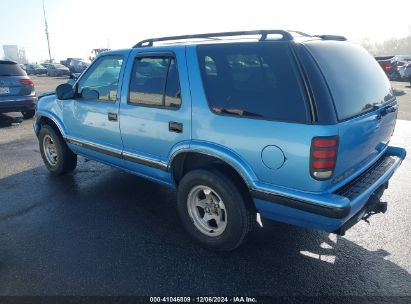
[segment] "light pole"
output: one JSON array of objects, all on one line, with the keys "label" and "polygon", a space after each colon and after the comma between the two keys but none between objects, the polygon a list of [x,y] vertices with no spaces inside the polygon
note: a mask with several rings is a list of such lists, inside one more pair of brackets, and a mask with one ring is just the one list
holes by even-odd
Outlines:
[{"label": "light pole", "polygon": [[51,53],[50,48],[50,44],[49,37],[48,26],[46,18],[45,8],[44,4],[44,0],[42,0],[43,8],[44,17],[45,25],[45,31],[47,40],[48,48],[49,58],[49,62],[52,63]]}]

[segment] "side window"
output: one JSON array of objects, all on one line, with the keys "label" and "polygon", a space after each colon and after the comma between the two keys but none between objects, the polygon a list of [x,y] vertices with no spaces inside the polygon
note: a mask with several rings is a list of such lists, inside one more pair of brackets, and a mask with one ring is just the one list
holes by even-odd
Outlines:
[{"label": "side window", "polygon": [[171,58],[170,61],[169,69],[167,75],[166,85],[165,92],[165,104],[164,104],[166,107],[179,108],[181,104],[181,96],[179,79],[177,67],[176,62],[174,58]]},{"label": "side window", "polygon": [[304,89],[299,78],[295,64],[289,50],[288,45],[273,43],[249,43],[245,44],[201,45],[197,49],[205,93],[211,109],[216,113],[221,114],[290,122],[306,122],[308,118],[307,100],[304,95]]},{"label": "side window", "polygon": [[153,106],[171,108],[179,108],[181,104],[181,95],[178,71],[175,59],[171,57],[142,57],[135,60],[130,81],[129,94],[129,103],[139,105]]},{"label": "side window", "polygon": [[124,57],[115,55],[115,56],[108,55],[100,58],[87,72],[80,80],[78,86],[77,91],[81,98],[88,99],[88,96],[98,97],[96,98],[92,98],[102,101],[116,101],[117,99],[118,84],[120,72]]}]

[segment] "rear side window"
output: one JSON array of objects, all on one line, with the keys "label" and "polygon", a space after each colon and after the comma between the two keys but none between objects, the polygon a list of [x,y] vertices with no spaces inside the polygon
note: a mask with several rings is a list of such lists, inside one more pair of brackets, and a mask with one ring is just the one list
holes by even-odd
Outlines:
[{"label": "rear side window", "polygon": [[198,54],[204,87],[210,107],[215,112],[219,114],[243,116],[245,117],[292,122],[307,122],[307,106],[299,76],[288,45],[289,44],[275,43],[254,43],[210,45],[198,46]]},{"label": "rear side window", "polygon": [[327,82],[333,97],[339,120],[345,120],[371,110],[391,100],[394,96],[388,79],[378,63],[368,52],[361,47],[351,43],[336,41],[312,41],[305,44],[308,49],[317,62]]},{"label": "rear side window", "polygon": [[171,57],[137,57],[134,63],[129,90],[129,103],[139,105],[172,108],[179,108],[181,104],[181,97],[178,71],[175,58]]},{"label": "rear side window", "polygon": [[13,63],[9,62],[1,62],[0,60],[0,76],[26,76],[26,74],[24,70],[20,68],[18,64]]}]

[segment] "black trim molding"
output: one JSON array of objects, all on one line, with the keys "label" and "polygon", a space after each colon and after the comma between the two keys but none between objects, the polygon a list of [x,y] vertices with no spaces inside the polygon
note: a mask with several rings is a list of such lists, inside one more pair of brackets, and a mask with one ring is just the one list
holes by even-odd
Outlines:
[{"label": "black trim molding", "polygon": [[287,197],[276,194],[266,192],[254,189],[253,188],[250,192],[253,198],[259,199],[273,203],[296,209],[315,214],[327,217],[342,219],[349,215],[351,208],[349,205],[344,207],[331,207],[320,205],[310,202]]},{"label": "black trim molding", "polygon": [[144,158],[136,155],[123,152],[123,159],[129,161],[140,164],[148,166],[154,168],[166,171],[168,170],[168,166],[165,164],[158,161],[147,158]]},{"label": "black trim molding", "polygon": [[166,171],[168,170],[168,166],[162,162],[133,154],[114,149],[109,148],[94,144],[71,138],[64,138],[69,143],[82,147],[101,153],[128,161],[144,165],[161,170]]}]

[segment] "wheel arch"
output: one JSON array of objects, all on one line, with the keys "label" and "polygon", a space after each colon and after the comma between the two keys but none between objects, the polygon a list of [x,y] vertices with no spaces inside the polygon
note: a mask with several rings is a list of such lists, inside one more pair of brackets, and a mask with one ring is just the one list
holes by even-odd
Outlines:
[{"label": "wheel arch", "polygon": [[57,118],[47,114],[43,113],[36,113],[36,119],[34,123],[34,128],[36,135],[37,136],[38,136],[42,125],[48,125],[54,128],[63,138],[64,140],[66,137],[66,133],[63,127],[62,128],[62,124]]},{"label": "wheel arch", "polygon": [[250,196],[249,189],[253,189],[257,178],[253,171],[241,157],[232,151],[224,147],[210,143],[200,142],[191,142],[190,145],[175,151],[170,158],[169,169],[175,184],[178,185],[182,177],[191,170],[208,168],[212,167],[221,171],[236,182],[247,196]]}]

